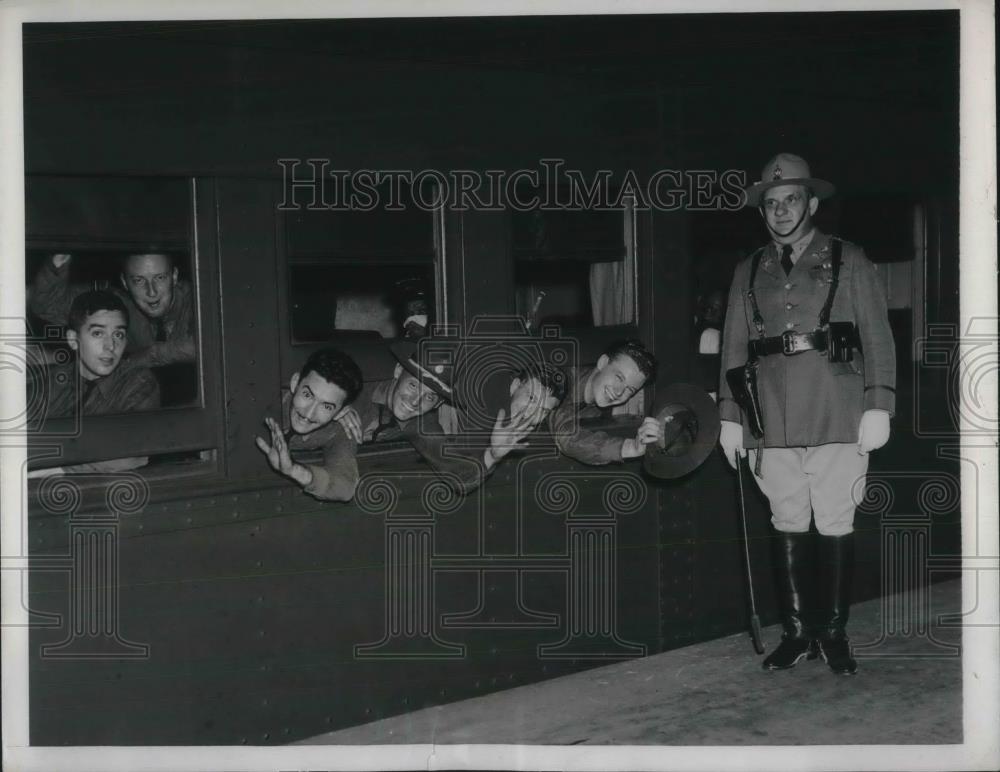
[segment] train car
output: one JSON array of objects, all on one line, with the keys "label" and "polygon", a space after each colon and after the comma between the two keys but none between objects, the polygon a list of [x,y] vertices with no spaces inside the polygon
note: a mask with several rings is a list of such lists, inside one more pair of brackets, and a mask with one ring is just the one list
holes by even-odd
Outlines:
[{"label": "train car", "polygon": [[[34,365],[67,363],[66,324],[41,317],[38,282],[60,254],[61,280],[89,288],[121,288],[123,257],[167,253],[192,312],[194,355],[152,364],[161,406],[102,415],[51,415],[51,384],[29,388],[30,433],[25,604],[30,611],[30,738],[32,745],[275,745],[743,633],[749,624],[744,546],[753,569],[757,612],[766,626],[779,620],[770,566],[768,510],[754,485],[747,486],[744,540],[734,475],[718,451],[676,479],[658,479],[638,460],[593,466],[568,458],[544,432],[502,462],[480,488],[458,493],[404,440],[365,442],[358,449],[359,483],[351,501],[321,501],[272,469],[257,445],[308,355],[330,344],[352,355],[368,384],[394,377],[393,347],[412,320],[513,361],[536,350],[567,365],[594,365],[612,340],[638,337],[661,362],[657,380],[587,427],[628,438],[679,381],[715,392],[719,362],[699,347],[713,293],[727,292],[736,264],[767,239],[756,212],[742,207],[742,191],[769,155],[801,151],[839,190],[817,213],[821,228],[865,246],[884,282],[897,355],[897,407],[890,444],[872,456],[868,493],[857,513],[856,602],[886,597],[957,577],[961,539],[958,459],[939,450],[958,439],[950,364],[958,318],[958,95],[952,83],[958,60],[958,14],[938,13],[378,19],[291,21],[31,23],[23,27],[27,334]],[[461,385],[467,395],[505,394],[499,366]],[[761,41],[780,42],[780,60]]]}]

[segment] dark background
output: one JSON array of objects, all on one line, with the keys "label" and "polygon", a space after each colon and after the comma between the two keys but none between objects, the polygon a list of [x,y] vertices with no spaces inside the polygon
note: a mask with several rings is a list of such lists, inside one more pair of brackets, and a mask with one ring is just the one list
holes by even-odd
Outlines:
[{"label": "dark background", "polygon": [[[32,743],[49,744],[274,743],[600,664],[591,658],[543,663],[534,648],[562,631],[436,630],[443,638],[467,643],[470,656],[453,662],[356,663],[350,646],[381,635],[385,532],[381,521],[355,506],[318,504],[269,474],[250,439],[264,411],[272,411],[299,353],[289,348],[280,292],[285,277],[272,197],[280,158],[330,158],[332,169],[536,169],[540,158],[555,157],[586,173],[603,168],[644,178],[658,169],[745,170],[750,181],[775,152],[796,152],[838,187],[838,198],[821,208],[821,226],[867,246],[874,260],[887,259],[907,232],[906,213],[915,201],[926,207],[931,237],[923,311],[928,324],[957,321],[958,13],[931,12],[140,23],[26,25],[24,43],[25,168],[29,175],[196,176],[203,268],[203,344],[213,356],[205,387],[223,463],[219,480],[154,483],[150,507],[122,523],[122,630],[130,640],[152,642],[152,659],[140,662],[32,660]],[[651,499],[641,511],[619,520],[618,558],[620,634],[654,652],[740,631],[746,622],[732,474],[717,454],[695,473],[671,484],[650,482]],[[639,215],[639,331],[660,358],[664,383],[690,376],[694,297],[709,286],[727,286],[736,260],[765,239],[755,212],[681,211]],[[900,401],[891,442],[873,461],[872,475],[902,475],[897,514],[919,511],[908,487],[958,468],[936,454],[941,443],[956,439],[942,370],[920,387],[914,379],[912,314],[895,311]],[[515,278],[510,255],[509,223],[501,216],[447,213],[449,267],[468,268],[448,289],[454,321],[467,322],[475,312],[511,313]],[[883,518],[861,514],[858,519],[858,598],[880,595]],[[507,468],[489,482],[485,524],[498,548],[509,548],[517,484]],[[767,519],[759,497],[750,497],[752,548],[764,621],[777,619],[767,573]],[[68,517],[34,507],[31,547],[42,555],[67,549]],[[439,548],[472,550],[478,538],[470,505],[436,524]],[[923,525],[938,556],[959,554],[958,501]],[[470,577],[452,573],[439,584],[441,611],[459,614],[475,605]],[[47,611],[68,608],[64,577],[33,575],[31,601]],[[559,611],[563,586],[542,573],[524,589],[531,608]],[[563,548],[563,521],[532,512],[533,544],[546,552]],[[397,457],[366,462],[363,469],[389,476],[416,461]],[[601,501],[602,481],[597,474],[578,483],[586,507]],[[553,458],[532,472],[587,473],[582,466]],[[65,631],[39,630],[33,644],[58,641]],[[935,437],[918,435],[920,422],[940,428]]]}]

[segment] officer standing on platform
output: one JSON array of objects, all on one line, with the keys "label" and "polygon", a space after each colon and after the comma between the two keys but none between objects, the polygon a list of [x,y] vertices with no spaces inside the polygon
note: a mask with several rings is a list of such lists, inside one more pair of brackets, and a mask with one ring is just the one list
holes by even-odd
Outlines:
[{"label": "officer standing on platform", "polygon": [[[857,668],[846,632],[854,567],[853,528],[855,504],[863,494],[869,452],[887,443],[895,400],[895,352],[882,281],[860,247],[817,231],[812,221],[820,201],[835,192],[832,184],[812,177],[807,163],[796,155],[780,154],[765,165],[760,181],[747,188],[747,205],[758,207],[772,240],[737,266],[731,286],[723,340],[720,386],[721,445],[732,466],[749,452],[758,485],[769,501],[776,534],[778,586],[784,630],[780,644],[763,663],[766,670],[791,668],[804,656],[814,657],[817,650],[836,674],[854,674]],[[764,436],[754,439],[745,401],[742,413],[726,372],[748,362],[756,360],[756,385]],[[808,530],[813,515],[819,535],[817,549]]]}]

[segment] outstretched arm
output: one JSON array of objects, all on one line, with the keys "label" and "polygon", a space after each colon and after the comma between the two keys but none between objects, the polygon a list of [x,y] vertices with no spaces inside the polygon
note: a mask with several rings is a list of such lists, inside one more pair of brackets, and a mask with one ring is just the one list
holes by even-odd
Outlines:
[{"label": "outstretched arm", "polygon": [[73,299],[87,288],[80,286],[72,287],[69,283],[69,266],[72,256],[68,254],[55,254],[43,264],[35,276],[29,306],[32,313],[48,323],[62,325],[66,324]]}]

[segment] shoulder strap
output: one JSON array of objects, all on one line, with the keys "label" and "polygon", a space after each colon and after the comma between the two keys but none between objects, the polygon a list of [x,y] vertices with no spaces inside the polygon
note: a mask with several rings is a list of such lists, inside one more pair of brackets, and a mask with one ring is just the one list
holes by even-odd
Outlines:
[{"label": "shoulder strap", "polygon": [[832,274],[832,278],[828,294],[826,301],[819,314],[819,327],[824,328],[828,325],[831,311],[839,282],[839,276],[842,260],[842,243],[841,239],[835,237],[831,237],[832,253],[831,258]]},{"label": "shoulder strap", "polygon": [[761,247],[752,255],[751,262],[751,266],[747,293],[751,303],[752,309],[752,317],[754,325],[760,338],[765,338],[764,323],[756,298],[754,286],[755,280],[763,253],[766,247]]}]

